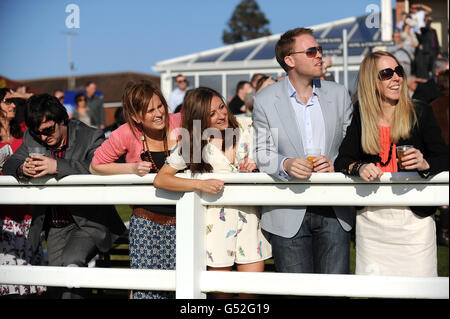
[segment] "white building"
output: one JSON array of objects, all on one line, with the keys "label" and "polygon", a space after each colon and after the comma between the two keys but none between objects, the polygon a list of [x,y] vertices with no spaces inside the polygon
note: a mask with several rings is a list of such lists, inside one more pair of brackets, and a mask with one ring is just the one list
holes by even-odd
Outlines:
[{"label": "white building", "polygon": [[[208,86],[218,91],[226,98],[233,96],[238,82],[242,80],[249,80],[254,73],[262,73],[277,77],[285,73],[276,60],[274,48],[281,34],[273,35],[196,53],[158,62],[153,68],[154,71],[161,72],[161,88],[166,98],[174,86],[174,77],[178,74],[183,74],[189,82],[191,87]],[[366,15],[359,17],[353,17],[309,27],[314,30],[314,36],[323,47],[325,56],[331,56],[333,65],[329,70],[334,76],[336,82],[344,83],[343,78],[344,63],[341,51],[343,47],[343,43],[325,43],[342,37],[344,29],[347,29],[347,42],[358,42],[379,41],[392,38],[392,7],[389,0],[386,6],[391,14],[385,14],[382,22],[380,13]],[[360,63],[370,48],[348,48],[348,87],[351,92],[354,86]],[[382,37],[381,26],[386,25],[387,20],[387,27]]]}]

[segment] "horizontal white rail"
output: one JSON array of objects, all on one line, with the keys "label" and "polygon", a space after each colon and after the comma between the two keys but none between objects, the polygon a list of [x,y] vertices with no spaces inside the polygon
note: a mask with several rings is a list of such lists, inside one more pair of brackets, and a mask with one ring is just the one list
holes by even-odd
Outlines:
[{"label": "horizontal white rail", "polygon": [[[177,209],[177,267],[176,271],[64,267],[12,266],[0,266],[0,283],[117,289],[176,290],[176,298],[205,298],[205,293],[213,291],[293,295],[406,298],[448,298],[449,277],[441,278],[384,277],[374,276],[261,273],[207,272],[204,254],[204,211],[206,205],[290,205],[419,206],[437,206],[449,204],[449,172],[444,172],[429,179],[423,179],[415,173],[385,173],[379,181],[368,183],[358,178],[345,176],[341,173],[315,174],[306,180],[292,180],[288,182],[281,182],[263,173],[241,174],[202,174],[199,178],[217,178],[226,181],[224,191],[216,196],[197,192],[177,193],[158,190],[153,187],[154,174],[142,177],[131,175],[100,176],[86,175],[75,175],[66,177],[58,181],[54,179],[43,179],[20,183],[10,176],[0,176],[0,204],[149,204],[176,205]],[[190,174],[180,174],[181,177],[191,178]]]}]

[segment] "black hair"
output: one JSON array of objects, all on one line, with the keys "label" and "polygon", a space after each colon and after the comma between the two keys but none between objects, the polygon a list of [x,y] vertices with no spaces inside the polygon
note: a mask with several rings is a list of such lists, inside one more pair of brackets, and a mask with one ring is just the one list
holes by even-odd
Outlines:
[{"label": "black hair", "polygon": [[81,92],[81,93],[76,94],[74,98],[76,105],[81,97],[85,97],[86,100],[86,98],[85,94]]},{"label": "black hair", "polygon": [[244,85],[248,83],[249,84],[251,85],[252,84],[248,81],[242,81],[238,82],[238,83],[236,87],[236,95],[238,94],[239,90],[241,90],[244,86]]},{"label": "black hair", "polygon": [[57,98],[48,94],[32,95],[27,101],[25,109],[25,122],[28,128],[32,131],[37,131],[43,120],[49,121],[52,120],[56,123],[63,123],[67,126],[68,119],[68,115],[65,107],[61,104]]}]

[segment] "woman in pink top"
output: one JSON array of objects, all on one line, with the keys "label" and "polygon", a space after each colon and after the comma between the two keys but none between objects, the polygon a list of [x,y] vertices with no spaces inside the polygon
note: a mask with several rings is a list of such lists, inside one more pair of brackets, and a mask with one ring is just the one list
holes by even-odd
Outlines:
[{"label": "woman in pink top", "polygon": [[[111,133],[109,137],[96,151],[90,167],[91,173],[100,175],[123,174],[135,174],[143,176],[149,173],[157,173],[176,144],[176,139],[170,138],[173,129],[180,126],[180,120],[179,115],[168,114],[168,106],[160,90],[153,84],[149,82],[141,82],[136,84],[131,84],[126,87],[122,99],[124,117],[127,122]],[[175,206],[143,205],[133,205],[129,231],[130,249],[130,267],[140,269],[175,269]],[[174,292],[152,291],[134,291],[132,295],[133,299],[174,298]],[[116,162],[123,154],[125,158],[125,163]]]}]

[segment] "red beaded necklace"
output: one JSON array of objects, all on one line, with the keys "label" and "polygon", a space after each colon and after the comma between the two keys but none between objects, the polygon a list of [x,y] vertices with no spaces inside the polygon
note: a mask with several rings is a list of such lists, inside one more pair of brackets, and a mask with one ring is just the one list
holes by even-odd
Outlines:
[{"label": "red beaded necklace", "polygon": [[[141,136],[141,139],[143,143],[143,154],[147,154],[146,159],[148,158],[154,168],[155,168],[156,172],[159,172],[160,168],[158,168],[152,157],[152,155],[147,143],[147,139],[145,134]],[[167,143],[166,132],[164,131],[163,141],[164,143],[164,151],[167,158],[169,155]]]}]

